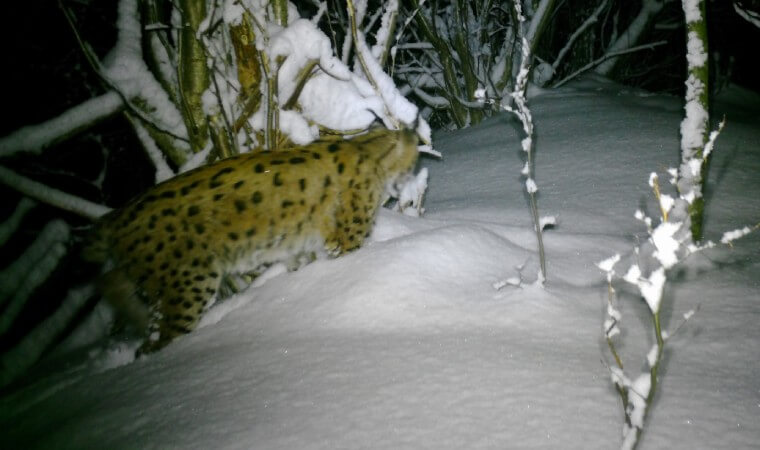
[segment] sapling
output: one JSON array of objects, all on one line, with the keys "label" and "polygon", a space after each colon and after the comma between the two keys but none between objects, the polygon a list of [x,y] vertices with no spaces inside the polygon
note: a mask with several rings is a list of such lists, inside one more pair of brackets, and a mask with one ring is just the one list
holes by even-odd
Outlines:
[{"label": "sapling", "polygon": [[[655,341],[645,357],[648,370],[632,378],[624,372],[623,362],[616,348],[614,339],[620,332],[621,314],[617,307],[613,278],[617,275],[614,268],[621,258],[619,253],[596,264],[606,274],[608,286],[608,302],[604,329],[605,339],[615,362],[610,368],[611,379],[621,399],[625,417],[622,449],[635,448],[644,429],[646,417],[656,393],[664,349],[669,337],[674,335],[682,325],[692,317],[696,310],[690,310],[683,315],[683,320],[671,334],[664,330],[660,314],[668,271],[693,254],[717,245],[710,241],[698,245],[694,243],[691,232],[687,200],[682,197],[675,198],[661,191],[657,174],[651,173],[649,182],[659,206],[660,220],[655,226],[653,219],[639,209],[634,216],[645,224],[649,238],[643,245],[634,248],[634,259],[622,279],[636,287],[647,305],[651,316]],[[723,234],[719,243],[727,245],[752,231],[754,227],[744,227]],[[670,169],[670,183],[675,185],[677,181],[677,169]],[[708,144],[710,148],[718,134],[718,130],[712,134]]]},{"label": "sapling", "polygon": [[[521,148],[525,153],[525,163],[520,173],[525,179],[525,188],[528,195],[537,241],[540,267],[540,272],[537,279],[537,284],[542,286],[546,278],[546,262],[542,231],[545,226],[556,224],[556,217],[539,217],[537,202],[538,187],[534,178],[533,146],[534,130],[532,115],[527,103],[527,85],[531,70],[533,57],[531,36],[535,36],[535,22],[532,22],[529,29],[522,11],[521,2],[515,1],[513,5],[516,18],[520,25],[519,37],[521,44],[521,61],[514,82],[514,90],[509,93],[512,104],[505,102],[499,103],[499,107],[513,114],[520,120],[525,136],[521,141]],[[483,104],[493,106],[497,103],[488,96],[484,88],[480,88],[474,94],[476,99]],[[511,282],[501,281],[493,285],[496,290],[508,285],[515,285]]]},{"label": "sapling", "polygon": [[[541,273],[538,278],[541,284],[546,278],[546,266],[542,230],[542,221],[539,217],[536,196],[538,187],[534,179],[533,148],[534,126],[531,112],[527,104],[526,91],[532,62],[531,43],[526,36],[526,31],[521,27],[520,35],[522,52],[522,57],[519,70],[515,80],[515,90],[510,94],[514,102],[514,107],[508,104],[502,105],[504,109],[516,115],[521,122],[525,136],[521,142],[521,146],[526,156],[526,161],[521,173],[525,178],[525,187],[528,195],[536,234]],[[513,2],[515,12],[519,22],[524,26],[525,22],[520,2]]]},{"label": "sapling", "polygon": [[[642,246],[634,249],[635,260],[622,278],[636,287],[647,304],[652,319],[655,342],[647,354],[646,361],[649,370],[632,379],[623,371],[623,363],[612,339],[619,333],[620,313],[615,306],[615,291],[612,285],[614,267],[621,257],[616,255],[596,264],[607,274],[608,294],[607,317],[604,324],[605,338],[616,365],[610,368],[612,381],[622,401],[625,418],[622,449],[636,448],[644,429],[646,417],[655,397],[664,348],[669,335],[662,327],[660,312],[668,271],[692,254],[717,245],[710,241],[696,244],[702,238],[703,190],[707,164],[717,138],[724,126],[725,120],[708,136],[706,131],[709,123],[707,87],[707,67],[705,6],[702,0],[683,0],[682,4],[686,20],[688,36],[686,57],[690,74],[686,82],[686,115],[681,124],[681,163],[678,169],[669,168],[670,182],[678,192],[678,198],[662,193],[656,172],[650,175],[649,184],[659,205],[660,221],[655,227],[653,220],[639,209],[634,216],[646,225],[649,238]],[[727,245],[752,231],[750,226],[722,234],[720,243]],[[684,315],[684,321],[688,320],[694,313],[693,309]]]}]

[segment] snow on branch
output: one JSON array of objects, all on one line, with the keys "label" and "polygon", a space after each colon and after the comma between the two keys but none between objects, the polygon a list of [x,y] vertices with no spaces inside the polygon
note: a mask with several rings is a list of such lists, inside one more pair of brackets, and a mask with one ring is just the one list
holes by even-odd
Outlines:
[{"label": "snow on branch", "polygon": [[[263,70],[267,86],[262,91],[265,105],[277,106],[277,120],[270,120],[268,111],[259,110],[246,122],[254,130],[268,130],[271,122],[294,143],[303,144],[311,141],[319,135],[319,126],[338,132],[352,133],[366,128],[379,117],[389,128],[398,128],[403,124],[411,125],[418,117],[417,107],[404,97],[368,47],[361,29],[361,18],[366,12],[366,5],[363,5],[352,20],[352,32],[345,37],[349,47],[343,47],[342,53],[351,52],[356,56],[353,67],[335,56],[330,38],[316,26],[313,20],[295,18],[283,27],[270,25],[255,6],[243,13],[256,18],[256,48],[265,62]],[[384,15],[374,14],[374,18],[380,18],[380,27],[376,32],[376,43],[379,35],[388,46],[393,35],[394,7],[393,2],[385,5]],[[373,51],[384,53],[377,45]]]},{"label": "snow on branch", "polygon": [[[525,188],[528,195],[536,234],[540,265],[539,284],[546,280],[546,261],[543,240],[542,221],[539,216],[536,196],[538,187],[534,179],[534,165],[533,150],[534,126],[531,112],[527,104],[526,92],[533,56],[531,49],[531,43],[523,33],[523,26],[520,26],[521,60],[519,68],[514,84],[514,90],[510,95],[515,105],[514,109],[510,104],[501,105],[505,110],[515,115],[521,122],[525,136],[521,142],[521,146],[526,156],[526,161],[521,173],[525,178]],[[515,14],[522,25],[526,20],[522,13],[520,2],[513,3]]]},{"label": "snow on branch", "polygon": [[743,18],[749,22],[756,27],[760,28],[760,12],[756,11],[749,10],[743,3],[739,1],[735,1],[733,4],[735,11]]},{"label": "snow on branch", "polygon": [[0,225],[0,246],[3,246],[18,228],[26,214],[35,206],[35,202],[24,196],[17,205],[12,215],[1,224]]},{"label": "snow on branch", "polygon": [[155,168],[155,182],[159,183],[176,175],[170,167],[166,160],[166,156],[162,152],[144,125],[129,114],[128,118],[133,127],[138,138],[141,142],[144,148]]},{"label": "snow on branch", "polygon": [[71,108],[58,116],[42,123],[23,127],[0,139],[0,157],[9,156],[21,151],[26,151],[37,153],[77,133],[94,125],[100,121],[124,109],[124,103],[121,97],[115,92],[111,91],[100,96],[87,100],[80,104]]},{"label": "snow on branch", "polygon": [[357,58],[362,68],[364,75],[371,85],[373,89],[383,100],[386,111],[385,118],[390,121],[391,128],[399,128],[399,121],[406,124],[410,124],[414,122],[418,114],[417,107],[400,94],[391,77],[385,73],[379,63],[372,54],[371,50],[367,46],[363,33],[358,29],[357,16],[354,11],[353,0],[347,0],[351,30],[355,45]]},{"label": "snow on branch", "polygon": [[0,318],[0,336],[8,330],[30,296],[50,275],[66,252],[65,242],[69,236],[69,227],[62,221],[56,220],[48,223],[34,242],[14,263],[0,273],[0,305],[6,305]]},{"label": "snow on branch", "polygon": [[392,46],[398,13],[399,8],[399,4],[398,0],[385,1],[384,10],[381,19],[381,25],[375,36],[375,40],[376,44],[372,47],[372,56],[378,61],[381,66],[385,64],[390,53],[393,52]]},{"label": "snow on branch", "polygon": [[58,337],[61,332],[67,328],[74,318],[81,310],[89,298],[95,294],[94,286],[89,285],[81,288],[70,290],[62,303],[51,316],[47,318],[23,338],[23,340],[0,357],[0,387],[5,386],[14,380],[39,359],[42,354]]},{"label": "snow on branch", "polygon": [[709,81],[707,27],[705,16],[705,0],[681,0],[686,21],[687,33],[687,55],[688,77],[686,81],[685,107],[685,116],[681,124],[681,163],[678,173],[679,180],[677,186],[680,194],[688,203],[693,238],[696,242],[701,238],[704,206],[703,192],[707,169],[708,157],[714,145],[714,141],[719,132],[708,136],[709,118]]},{"label": "snow on branch", "polygon": [[[535,45],[537,44],[540,31],[542,27],[546,24],[553,11],[554,0],[542,0],[537,7],[535,7],[533,15],[530,21],[529,27],[524,37],[531,44],[531,53],[535,52]],[[519,3],[517,0],[514,3]]]},{"label": "snow on branch", "polygon": [[147,106],[142,109],[133,104],[133,109],[142,120],[182,141],[187,142],[189,138],[181,114],[149,69],[143,58],[142,50],[140,17],[137,0],[121,0],[118,7],[118,16],[117,20],[118,36],[117,43],[104,60],[101,75],[114,85],[117,91],[130,102],[137,98]]},{"label": "snow on branch", "polygon": [[633,20],[626,30],[610,45],[605,54],[611,56],[604,62],[596,67],[595,71],[601,75],[609,75],[617,62],[617,53],[630,47],[638,41],[644,33],[650,21],[660,12],[667,2],[663,0],[643,0],[641,8],[638,14]]},{"label": "snow on branch", "polygon": [[622,55],[643,50],[650,50],[658,46],[666,44],[668,42],[663,40],[636,46],[617,51],[607,53],[602,56],[578,69],[558,82],[553,83],[552,87],[556,88],[561,86],[573,79],[582,73],[591,69],[603,62]]},{"label": "snow on branch", "polygon": [[598,21],[599,16],[604,9],[606,9],[609,0],[603,0],[587,19],[575,31],[567,40],[565,46],[561,49],[552,65],[552,72],[555,73],[567,53],[569,52],[576,41],[586,30]]},{"label": "snow on branch", "polygon": [[[651,316],[656,341],[646,355],[647,369],[633,380],[624,374],[622,361],[613,340],[620,333],[621,313],[616,306],[617,300],[612,280],[616,275],[615,266],[621,259],[619,253],[596,264],[606,275],[608,286],[608,306],[603,328],[607,343],[616,365],[609,368],[611,379],[621,399],[626,421],[623,432],[623,449],[634,449],[644,429],[648,411],[652,407],[662,363],[662,356],[669,336],[673,336],[694,313],[693,309],[683,315],[683,321],[670,333],[663,329],[660,315],[664,291],[668,278],[668,272],[693,254],[713,247],[717,244],[710,241],[700,245],[695,244],[692,237],[687,209],[688,203],[681,193],[677,199],[661,192],[657,174],[652,172],[648,182],[659,204],[661,217],[657,225],[653,226],[654,220],[639,209],[634,216],[646,225],[649,239],[640,246],[634,248],[632,262],[621,279],[638,289],[640,295],[646,302]],[[753,227],[748,226],[724,233],[720,242],[726,246],[756,230],[760,225]],[[673,176],[670,181],[674,186],[677,181]],[[671,175],[676,173],[676,169],[669,169]]]},{"label": "snow on branch", "polygon": [[0,182],[30,197],[62,209],[79,215],[94,220],[110,211],[110,208],[86,200],[50,187],[20,175],[4,167],[0,166]]},{"label": "snow on branch", "polygon": [[[288,109],[280,110],[280,127],[289,134],[292,141],[299,143],[311,142],[318,134],[318,130],[308,125],[308,120],[331,129],[341,131],[366,128],[377,116],[383,117],[384,113],[382,101],[374,91],[367,92],[360,89],[352,82],[353,75],[348,67],[333,55],[330,39],[310,21],[305,19],[298,19],[271,36],[269,44],[265,51],[271,58],[282,57],[283,61],[277,73],[277,94],[280,98],[287,99],[296,96],[301,110],[299,115]],[[306,73],[308,78],[298,92],[300,74],[304,68],[312,68],[316,64],[320,70]],[[256,128],[264,126],[257,124]]]}]

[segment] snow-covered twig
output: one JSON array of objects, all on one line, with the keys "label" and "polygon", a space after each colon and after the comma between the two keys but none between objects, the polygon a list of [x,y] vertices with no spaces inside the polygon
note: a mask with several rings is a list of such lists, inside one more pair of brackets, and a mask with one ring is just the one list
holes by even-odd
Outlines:
[{"label": "snow-covered twig", "polygon": [[39,324],[16,345],[0,357],[0,387],[4,387],[14,380],[39,359],[43,352],[58,338],[59,334],[69,326],[76,315],[81,311],[87,300],[95,294],[94,286],[90,285],[81,288],[70,290],[61,304],[52,315]]},{"label": "snow-covered twig", "polygon": [[[689,71],[686,96],[686,115],[681,125],[681,164],[679,169],[669,169],[670,183],[678,189],[678,199],[662,193],[656,173],[650,174],[649,183],[659,204],[661,218],[658,225],[653,226],[653,220],[641,211],[636,211],[636,218],[646,224],[649,238],[642,249],[636,248],[635,254],[642,260],[633,263],[623,277],[625,281],[636,286],[647,304],[652,318],[656,342],[647,354],[648,373],[642,373],[633,382],[626,377],[609,331],[605,331],[610,349],[619,367],[611,371],[612,379],[622,400],[626,421],[623,432],[623,449],[635,448],[644,429],[646,416],[653,403],[665,344],[669,334],[661,329],[660,313],[668,271],[692,254],[716,246],[709,241],[700,245],[695,244],[701,237],[701,229],[703,202],[702,192],[705,168],[714,144],[724,125],[725,119],[717,130],[706,136],[707,125],[709,120],[707,86],[708,79],[706,41],[707,26],[704,20],[705,0],[681,0],[688,29],[687,56]],[[723,234],[720,242],[727,245],[753,231],[749,226]],[[598,264],[606,272],[611,295],[614,291],[611,284],[614,266],[619,256]],[[610,329],[607,323],[619,324],[619,312],[608,306],[608,316],[604,330]],[[684,323],[692,315],[691,311],[684,315]]]},{"label": "snow-covered twig", "polygon": [[[531,54],[535,53],[535,46],[538,42],[542,28],[544,27],[552,14],[553,10],[552,7],[555,0],[541,0],[539,4],[534,9],[527,31],[524,32],[523,36],[531,45],[530,50]],[[520,2],[518,0],[513,0],[516,8]],[[524,16],[522,21],[524,21]]]},{"label": "snow-covered twig", "polygon": [[10,217],[0,224],[0,246],[3,246],[18,228],[26,214],[35,206],[35,202],[24,196],[19,202]]},{"label": "snow-covered twig", "polygon": [[427,42],[409,42],[411,43],[400,44],[396,46],[397,50],[430,50],[434,49],[433,45]]},{"label": "snow-covered twig", "polygon": [[[521,30],[522,57],[519,70],[514,85],[514,91],[510,94],[515,104],[514,108],[507,104],[501,106],[506,110],[516,115],[522,124],[525,136],[521,142],[522,149],[526,155],[526,161],[521,173],[526,178],[525,187],[529,197],[531,209],[537,241],[541,272],[539,281],[543,282],[546,278],[546,262],[541,222],[538,212],[536,195],[538,188],[534,178],[533,154],[532,156],[534,131],[532,116],[531,112],[527,105],[526,91],[532,61],[531,44]],[[515,2],[514,6],[516,15],[522,25],[525,21],[519,2]]]},{"label": "snow-covered twig", "polygon": [[644,32],[651,19],[660,12],[667,2],[663,0],[643,0],[638,14],[631,22],[627,29],[622,32],[606,51],[604,62],[596,67],[595,71],[604,76],[609,75],[617,62],[616,56],[620,55],[618,52],[628,48],[637,42]]},{"label": "snow-covered twig", "polygon": [[[596,264],[606,274],[608,286],[608,298],[607,317],[604,323],[604,334],[617,367],[610,368],[611,377],[621,399],[626,421],[623,433],[623,449],[635,448],[644,429],[646,416],[653,403],[658,383],[658,374],[661,369],[663,353],[668,337],[674,335],[693,314],[693,310],[686,313],[682,322],[670,333],[663,330],[660,314],[668,270],[676,266],[692,254],[716,246],[711,241],[697,247],[692,241],[685,200],[682,196],[677,199],[662,193],[656,173],[649,177],[649,183],[660,206],[661,221],[654,227],[652,219],[639,210],[635,217],[646,224],[649,238],[643,247],[635,249],[636,258],[621,279],[636,286],[641,296],[646,302],[652,319],[654,334],[656,341],[646,356],[648,370],[631,380],[623,373],[623,364],[612,338],[620,334],[621,314],[615,306],[615,291],[612,282],[616,274],[614,268],[621,258],[617,254]],[[753,231],[750,226],[722,234],[721,243],[727,245]],[[670,183],[677,183],[674,176]]]},{"label": "snow-covered twig", "polygon": [[[66,7],[60,6],[82,50],[93,69],[101,78],[121,99],[124,105],[137,117],[153,128],[169,136],[174,140],[173,145],[179,150],[187,150],[188,135],[179,112],[159,83],[150,71],[142,56],[141,28],[136,0],[120,0],[118,7],[117,27],[119,31],[117,42],[101,64],[92,50],[80,36],[72,14]],[[145,106],[137,106],[138,101]]]},{"label": "snow-covered twig", "polygon": [[424,211],[422,207],[424,195],[427,188],[428,172],[426,168],[422,168],[417,175],[409,175],[407,179],[402,181],[401,186],[396,189],[396,193],[397,201],[395,209],[405,215],[415,217],[421,216]]},{"label": "snow-covered twig", "polygon": [[756,27],[760,28],[760,12],[750,10],[739,1],[734,1],[733,5],[736,12],[743,18],[749,22]]},{"label": "snow-covered twig", "polygon": [[632,47],[614,52],[607,53],[601,57],[589,63],[552,85],[554,88],[559,87],[583,73],[597,66],[607,60],[621,55],[649,49],[650,50],[657,46],[663,45],[667,43],[667,41],[659,41],[655,42]]},{"label": "snow-covered twig", "polygon": [[30,296],[50,275],[66,252],[66,247],[62,244],[69,238],[69,227],[58,219],[47,224],[35,241],[12,265],[0,273],[0,306],[8,302],[0,316],[0,336],[8,330]]},{"label": "snow-covered twig", "polygon": [[584,22],[580,27],[578,27],[568,39],[564,47],[560,51],[551,66],[554,73],[565,56],[573,46],[576,40],[592,25],[597,22],[600,14],[607,6],[609,0],[603,0],[587,19]]},{"label": "snow-covered twig", "polygon": [[381,24],[375,37],[376,44],[372,47],[371,52],[372,56],[378,61],[381,66],[385,65],[389,56],[392,52],[392,45],[395,38],[394,34],[398,15],[399,4],[397,0],[392,0],[385,3],[381,20]]},{"label": "snow-covered twig", "polygon": [[148,131],[143,125],[141,121],[135,119],[128,115],[129,120],[133,127],[138,138],[141,142],[155,168],[155,182],[159,183],[168,179],[176,175],[169,166],[164,155]]},{"label": "snow-covered twig", "polygon": [[352,37],[356,48],[356,56],[368,81],[372,85],[373,89],[383,97],[386,111],[386,115],[391,124],[394,129],[399,129],[399,124],[398,119],[389,111],[388,106],[393,100],[386,98],[384,90],[380,84],[385,75],[377,62],[373,57],[365,42],[363,34],[358,29],[357,20],[358,20],[354,5],[353,0],[346,0]]},{"label": "snow-covered twig", "polygon": [[25,126],[0,139],[0,157],[9,156],[21,151],[37,153],[81,131],[90,127],[124,109],[124,103],[121,97],[115,92],[111,91],[100,96],[89,99],[76,106],[69,109],[59,116],[36,125]]},{"label": "snow-covered twig", "polygon": [[0,182],[30,197],[54,206],[94,220],[110,211],[108,207],[90,202],[81,198],[63,192],[22,176],[4,167],[0,166]]},{"label": "snow-covered twig", "polygon": [[426,92],[422,89],[414,86],[413,91],[423,102],[425,102],[427,105],[439,108],[443,108],[451,106],[449,100],[444,97],[431,95]]}]

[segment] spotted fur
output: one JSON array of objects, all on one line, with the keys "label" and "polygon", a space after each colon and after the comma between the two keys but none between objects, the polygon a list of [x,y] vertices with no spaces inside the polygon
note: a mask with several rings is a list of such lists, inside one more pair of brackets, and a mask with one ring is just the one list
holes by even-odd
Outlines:
[{"label": "spotted fur", "polygon": [[413,132],[377,129],[350,140],[324,140],[283,152],[256,151],[232,157],[185,173],[153,187],[120,209],[110,213],[99,221],[83,254],[86,259],[97,261],[113,260],[113,268],[104,274],[100,283],[104,295],[147,334],[139,353],[157,351],[177,337],[194,329],[202,315],[215,300],[224,274],[245,272],[276,262],[289,263],[311,253],[324,253],[335,256],[359,247],[372,227],[377,209],[383,201],[387,185],[412,170],[417,160],[417,137]]}]

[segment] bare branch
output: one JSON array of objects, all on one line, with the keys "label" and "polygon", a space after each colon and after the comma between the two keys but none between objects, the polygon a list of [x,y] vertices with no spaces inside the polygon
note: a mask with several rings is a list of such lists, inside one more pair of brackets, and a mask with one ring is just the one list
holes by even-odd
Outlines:
[{"label": "bare branch", "polygon": [[636,43],[644,32],[648,23],[655,15],[661,11],[666,2],[661,0],[643,0],[640,12],[634,19],[628,27],[611,45],[607,50],[604,64],[599,65],[594,71],[602,75],[609,75],[618,60],[613,57],[621,55],[618,52],[627,48]]},{"label": "bare branch", "polygon": [[571,35],[566,44],[560,51],[557,57],[552,65],[552,69],[556,72],[558,66],[572,47],[576,40],[592,25],[598,21],[598,18],[601,13],[606,7],[609,0],[603,0],[594,11],[575,32]]},{"label": "bare branch", "polygon": [[625,54],[647,49],[652,49],[657,46],[662,45],[667,43],[667,41],[658,41],[653,43],[641,45],[616,52],[606,54],[599,58],[591,62],[567,76],[553,85],[554,88],[559,87],[576,77],[580,74],[611,58],[613,58]]}]

